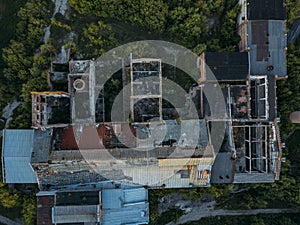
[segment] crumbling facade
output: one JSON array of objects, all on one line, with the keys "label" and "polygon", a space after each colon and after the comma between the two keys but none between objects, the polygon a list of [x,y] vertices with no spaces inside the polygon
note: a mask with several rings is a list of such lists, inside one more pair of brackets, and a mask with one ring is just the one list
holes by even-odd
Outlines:
[{"label": "crumbling facade", "polygon": [[35,128],[42,128],[59,127],[59,126],[63,127],[67,126],[70,122],[70,115],[69,111],[70,105],[70,94],[65,92],[59,91],[52,91],[47,92],[32,92],[32,126]]}]

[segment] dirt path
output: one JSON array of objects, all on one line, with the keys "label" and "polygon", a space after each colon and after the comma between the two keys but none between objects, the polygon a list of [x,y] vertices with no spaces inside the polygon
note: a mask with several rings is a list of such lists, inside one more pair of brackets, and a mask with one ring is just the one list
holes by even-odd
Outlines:
[{"label": "dirt path", "polygon": [[21,224],[14,221],[6,217],[0,215],[0,223],[8,225],[21,225]]},{"label": "dirt path", "polygon": [[221,210],[223,209],[217,210],[201,210],[197,208],[194,208],[191,212],[180,217],[179,219],[176,223],[172,222],[167,224],[170,225],[177,225],[182,224],[193,221],[197,221],[204,217],[225,216],[230,216],[247,215],[268,214],[289,213],[298,213],[299,211],[295,209],[263,209],[243,210]]},{"label": "dirt path", "polygon": [[1,116],[1,112],[0,115],[0,121],[3,121],[5,123],[5,127],[6,129],[8,125],[10,120],[12,119],[13,112],[21,103],[22,102],[17,102],[15,99],[15,101],[9,104],[3,109],[2,114],[2,118]]}]

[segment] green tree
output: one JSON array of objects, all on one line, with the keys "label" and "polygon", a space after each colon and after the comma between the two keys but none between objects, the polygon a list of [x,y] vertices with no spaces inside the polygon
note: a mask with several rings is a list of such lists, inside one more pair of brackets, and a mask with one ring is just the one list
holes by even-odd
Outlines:
[{"label": "green tree", "polygon": [[41,43],[44,32],[44,28],[50,23],[50,19],[49,2],[46,0],[30,0],[26,2],[25,7],[22,7],[18,13],[19,18],[20,16],[20,21],[17,25],[17,31],[16,29],[17,37],[17,41],[21,42],[26,43],[26,48],[28,53],[32,53],[34,49],[38,48]]},{"label": "green tree", "polygon": [[208,12],[211,14],[220,15],[222,14],[224,10],[226,5],[226,1],[224,0],[207,0],[206,3],[208,8]]},{"label": "green tree", "polygon": [[11,194],[10,192],[9,194],[8,187],[6,185],[1,182],[0,183],[0,204],[6,208],[13,208],[19,206],[20,197],[19,194],[15,193]]},{"label": "green tree", "polygon": [[206,44],[201,44],[203,43],[199,44],[193,49],[193,51],[194,53],[198,55],[199,55],[206,51],[207,47]]},{"label": "green tree", "polygon": [[251,222],[251,225],[265,225],[264,220],[260,218],[255,217],[253,220],[255,220]]},{"label": "green tree", "polygon": [[25,194],[27,195],[23,195],[23,199],[22,208],[21,212],[23,219],[25,225],[32,225],[36,224],[36,198],[35,194],[29,195]]},{"label": "green tree", "polygon": [[16,32],[16,36],[15,40],[11,40],[9,46],[3,49],[2,56],[5,66],[3,71],[4,77],[0,85],[0,100],[4,105],[13,100],[25,101],[26,102],[15,111],[14,118],[15,119],[10,127],[19,128],[26,128],[30,127],[30,122],[31,108],[27,104],[31,104],[31,99],[30,92],[36,90],[47,89],[47,71],[50,66],[51,58],[53,55],[52,47],[49,45],[41,45],[45,28],[50,22],[51,12],[49,9],[49,1],[45,0],[28,0],[18,13],[20,20],[17,25]]},{"label": "green tree", "polygon": [[24,45],[23,43],[12,40],[10,43],[9,47],[3,49],[3,53],[2,57],[8,67],[4,70],[4,74],[6,78],[12,81],[14,81],[18,79],[25,80],[27,79],[28,75],[27,68],[30,67],[30,66],[32,62],[32,58],[26,54],[26,50]]},{"label": "green tree", "polygon": [[[128,18],[131,23],[145,27],[149,29],[150,30],[155,31],[160,33],[164,31],[165,30],[167,11],[168,13],[168,8],[166,4],[161,0],[142,0],[138,1],[128,0],[124,2],[126,2],[126,6],[129,7],[129,12]],[[127,18],[122,18],[125,19]]]},{"label": "green tree", "polygon": [[287,26],[289,27],[294,21],[297,17],[297,15],[300,10],[300,0],[286,0],[287,16]]},{"label": "green tree", "polygon": [[200,12],[198,8],[189,8],[187,9],[182,7],[178,7],[170,11],[169,15],[168,24],[170,24],[167,29],[168,35],[170,35],[174,41],[187,47],[191,48],[195,47],[199,43],[200,43],[203,36],[208,30],[208,28],[206,25],[206,17]]},{"label": "green tree", "polygon": [[278,113],[281,119],[280,127],[283,139],[287,136],[287,134],[297,127],[294,123],[293,125],[289,119],[289,116],[291,112],[300,110],[300,81],[299,77],[300,71],[300,38],[296,44],[290,44],[288,48],[287,57],[287,72],[288,78],[278,82],[277,85],[278,109]]},{"label": "green tree", "polygon": [[115,46],[116,42],[116,40],[113,35],[110,26],[106,24],[101,21],[96,22],[98,23],[92,23],[87,26],[83,31],[82,43],[84,44],[84,49],[85,57],[90,58],[97,57],[104,53],[106,51]]},{"label": "green tree", "polygon": [[227,11],[226,12],[221,25],[220,26],[220,40],[222,40],[220,43],[221,47],[226,51],[235,51],[237,47],[238,42],[240,41],[240,37],[237,33],[237,27],[236,20],[237,22],[237,17],[240,11],[240,7],[237,3],[233,8]]}]

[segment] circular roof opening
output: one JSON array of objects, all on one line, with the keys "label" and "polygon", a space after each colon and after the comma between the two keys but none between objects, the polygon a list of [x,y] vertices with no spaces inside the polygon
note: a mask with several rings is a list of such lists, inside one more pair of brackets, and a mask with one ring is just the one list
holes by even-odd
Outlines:
[{"label": "circular roof opening", "polygon": [[271,71],[275,68],[271,65],[269,65],[267,68],[268,71]]},{"label": "circular roof opening", "polygon": [[85,89],[85,82],[81,79],[76,79],[73,83],[73,87],[76,89],[74,90],[81,91]]}]

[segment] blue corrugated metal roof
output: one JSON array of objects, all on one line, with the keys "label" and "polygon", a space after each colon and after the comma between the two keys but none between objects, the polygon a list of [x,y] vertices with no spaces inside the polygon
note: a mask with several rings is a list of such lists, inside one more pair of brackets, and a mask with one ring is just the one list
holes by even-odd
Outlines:
[{"label": "blue corrugated metal roof", "polygon": [[149,211],[148,207],[149,207],[148,203],[143,203],[145,204],[139,204],[133,205],[118,209],[114,209],[108,210],[106,209],[102,211],[103,220],[102,221],[102,225],[112,225],[131,224],[148,224],[149,222]]},{"label": "blue corrugated metal roof", "polygon": [[109,189],[105,190],[102,190],[102,205],[103,209],[116,209],[121,208],[123,203],[124,203],[123,190],[121,189]]},{"label": "blue corrugated metal roof", "polygon": [[148,196],[148,192],[145,188],[139,187],[138,188],[128,189],[108,189],[102,190],[102,213],[103,217],[102,224],[104,225],[108,225],[115,224],[113,225],[130,224],[148,224],[149,220],[149,211]]},{"label": "blue corrugated metal roof", "polygon": [[132,203],[147,201],[148,199],[147,192],[148,191],[144,189],[146,188],[139,188],[135,189],[132,189],[124,190],[124,200],[125,204]]},{"label": "blue corrugated metal roof", "polygon": [[37,178],[35,173],[30,163],[34,140],[34,130],[5,130],[3,137],[3,172],[4,176],[3,178],[5,183],[37,183]]},{"label": "blue corrugated metal roof", "polygon": [[4,157],[31,157],[31,153],[33,148],[34,132],[34,130],[5,130],[4,133],[4,144],[3,142],[4,148]]}]

